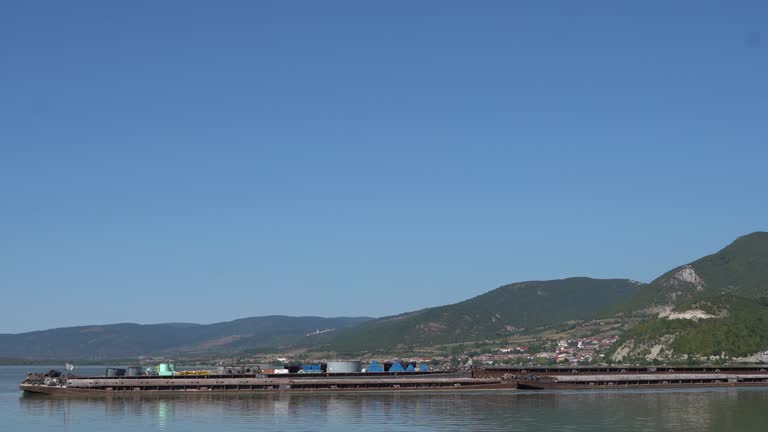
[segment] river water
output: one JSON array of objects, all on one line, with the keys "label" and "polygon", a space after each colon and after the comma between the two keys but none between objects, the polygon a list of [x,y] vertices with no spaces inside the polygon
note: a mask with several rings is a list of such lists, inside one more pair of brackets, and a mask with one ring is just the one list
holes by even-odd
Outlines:
[{"label": "river water", "polygon": [[[768,388],[627,390],[601,391],[513,391],[279,394],[223,395],[186,395],[98,398],[74,398],[22,395],[16,386],[28,371],[45,371],[51,368],[23,366],[0,366],[0,431],[183,431],[187,432],[208,431],[456,431],[762,431],[768,430]],[[81,374],[103,374],[104,368],[84,368],[76,371]]]}]

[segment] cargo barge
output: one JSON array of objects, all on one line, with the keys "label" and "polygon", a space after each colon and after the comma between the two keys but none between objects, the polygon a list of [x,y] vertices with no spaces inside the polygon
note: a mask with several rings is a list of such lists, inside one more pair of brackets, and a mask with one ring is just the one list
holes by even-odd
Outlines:
[{"label": "cargo barge", "polygon": [[368,391],[444,390],[501,389],[516,389],[516,383],[506,381],[500,378],[487,378],[473,377],[471,372],[463,373],[445,373],[435,372],[396,376],[388,375],[339,374],[319,376],[302,375],[282,376],[249,375],[145,376],[101,377],[41,377],[37,375],[29,377],[20,384],[20,389],[27,393],[35,393],[53,395],[87,395],[197,393],[238,393],[263,392]]}]

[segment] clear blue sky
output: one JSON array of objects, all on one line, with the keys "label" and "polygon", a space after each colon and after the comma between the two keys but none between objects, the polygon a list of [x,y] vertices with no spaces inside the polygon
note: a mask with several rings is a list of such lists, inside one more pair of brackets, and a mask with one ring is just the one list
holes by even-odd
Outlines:
[{"label": "clear blue sky", "polygon": [[762,1],[377,2],[122,2],[4,1],[0,13],[0,333],[80,324],[123,322],[211,322],[258,315],[380,316],[465,299],[509,282],[574,276],[623,277],[648,281],[668,269],[719,249],[740,235],[768,227],[768,3]]}]

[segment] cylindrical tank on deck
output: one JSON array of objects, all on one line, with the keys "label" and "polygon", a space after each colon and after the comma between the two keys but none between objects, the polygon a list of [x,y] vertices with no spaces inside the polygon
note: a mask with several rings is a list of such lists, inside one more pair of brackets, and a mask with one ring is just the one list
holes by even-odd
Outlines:
[{"label": "cylindrical tank on deck", "polygon": [[131,377],[135,376],[139,376],[143,374],[142,368],[137,366],[127,367],[127,376],[131,376]]},{"label": "cylindrical tank on deck", "polygon": [[328,373],[360,373],[362,369],[361,362],[359,361],[328,361],[326,371]]},{"label": "cylindrical tank on deck", "polygon": [[109,377],[117,377],[124,376],[126,371],[125,369],[119,368],[107,368],[106,371],[106,376]]}]

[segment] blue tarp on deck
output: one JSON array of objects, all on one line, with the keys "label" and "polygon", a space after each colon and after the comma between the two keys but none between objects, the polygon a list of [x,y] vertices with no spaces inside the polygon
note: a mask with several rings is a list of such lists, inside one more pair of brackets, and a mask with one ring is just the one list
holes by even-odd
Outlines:
[{"label": "blue tarp on deck", "polygon": [[384,368],[381,364],[377,363],[374,359],[370,364],[366,370],[366,372],[384,372]]}]

